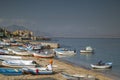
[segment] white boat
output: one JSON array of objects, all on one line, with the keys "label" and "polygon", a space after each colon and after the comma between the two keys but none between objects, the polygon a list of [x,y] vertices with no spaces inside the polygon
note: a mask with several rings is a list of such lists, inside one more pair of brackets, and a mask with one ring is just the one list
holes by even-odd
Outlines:
[{"label": "white boat", "polygon": [[62,71],[61,75],[68,80],[96,80],[95,76],[90,75],[86,74],[76,74],[74,75],[63,72]]},{"label": "white boat", "polygon": [[32,54],[25,50],[21,50],[17,49],[12,51],[14,53],[12,54],[24,56],[28,56],[32,55]]},{"label": "white boat", "polygon": [[112,68],[112,62],[106,62],[108,63],[100,64],[91,64],[91,67],[95,69],[105,69]]},{"label": "white boat", "polygon": [[6,61],[2,61],[2,65],[8,67],[34,67],[38,64],[34,61],[32,60],[4,60]]},{"label": "white boat", "polygon": [[93,50],[91,46],[87,46],[85,49],[81,50],[80,49],[80,53],[93,53]]},{"label": "white boat", "polygon": [[15,56],[5,55],[0,55],[0,60],[19,60],[23,58],[19,56]]},{"label": "white boat", "polygon": [[33,56],[41,58],[50,58],[54,57],[54,54],[52,50],[43,50],[39,51],[33,52]]},{"label": "white boat", "polygon": [[24,68],[22,69],[24,73],[29,73],[34,75],[43,74],[52,74],[54,72],[51,70],[47,70],[47,68],[43,67],[37,67],[33,68],[27,67],[28,68]]},{"label": "white boat", "polygon": [[2,49],[0,49],[0,54],[9,54],[9,51]]},{"label": "white boat", "polygon": [[74,56],[76,54],[75,51],[66,49],[64,48],[56,48],[58,49],[54,49],[55,53],[57,57],[63,57]]}]

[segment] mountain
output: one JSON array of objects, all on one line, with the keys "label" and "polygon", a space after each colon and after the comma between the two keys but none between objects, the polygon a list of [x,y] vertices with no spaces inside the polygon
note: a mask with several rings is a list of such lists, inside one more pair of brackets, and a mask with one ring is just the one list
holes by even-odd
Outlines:
[{"label": "mountain", "polygon": [[28,30],[26,27],[17,25],[10,25],[12,26],[7,26],[6,29],[10,31],[23,30]]}]

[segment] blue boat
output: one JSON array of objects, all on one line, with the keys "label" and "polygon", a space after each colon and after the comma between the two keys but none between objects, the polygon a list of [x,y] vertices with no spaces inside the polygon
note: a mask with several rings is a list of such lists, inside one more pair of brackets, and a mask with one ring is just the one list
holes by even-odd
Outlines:
[{"label": "blue boat", "polygon": [[11,76],[22,75],[22,70],[20,69],[8,68],[0,68],[0,74]]}]

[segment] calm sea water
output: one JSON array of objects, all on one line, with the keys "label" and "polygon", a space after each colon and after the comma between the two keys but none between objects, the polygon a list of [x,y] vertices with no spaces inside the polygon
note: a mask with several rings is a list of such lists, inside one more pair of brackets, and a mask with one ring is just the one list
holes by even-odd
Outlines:
[{"label": "calm sea water", "polygon": [[[104,70],[98,70],[98,71],[106,74],[109,75],[115,76],[120,78],[120,39],[118,38],[119,39],[115,38],[94,38],[96,39],[92,38],[53,38],[52,42],[53,41],[59,43],[61,47],[67,48],[69,49],[76,50],[77,54],[77,55],[71,57],[63,58],[61,59],[68,61],[77,65],[80,66],[84,67],[88,69],[91,69],[90,64],[95,63],[96,63],[100,60],[104,61],[105,62],[113,62],[113,66],[112,69]],[[90,46],[95,49],[93,50],[95,51],[94,54],[90,55],[86,55],[80,54],[80,50],[86,47],[86,46]]]}]

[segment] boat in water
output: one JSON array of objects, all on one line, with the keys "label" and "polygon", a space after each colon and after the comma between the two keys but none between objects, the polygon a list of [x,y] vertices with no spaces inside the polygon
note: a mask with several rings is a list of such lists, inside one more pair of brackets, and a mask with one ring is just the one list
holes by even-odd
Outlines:
[{"label": "boat in water", "polygon": [[81,50],[80,49],[80,53],[93,53],[94,50],[93,49],[91,46],[87,46],[85,49]]},{"label": "boat in water", "polygon": [[94,69],[107,69],[112,68],[112,62],[105,62],[107,63],[97,64],[91,64],[91,67]]}]

